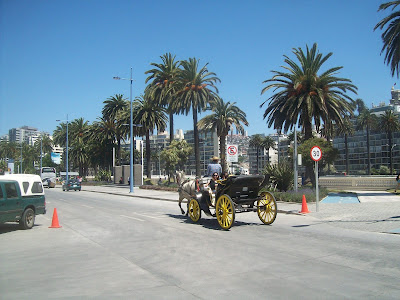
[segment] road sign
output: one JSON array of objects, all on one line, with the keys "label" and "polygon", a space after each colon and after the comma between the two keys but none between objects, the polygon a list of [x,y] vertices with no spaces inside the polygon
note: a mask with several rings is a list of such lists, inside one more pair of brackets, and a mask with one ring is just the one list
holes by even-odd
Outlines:
[{"label": "road sign", "polygon": [[322,156],[322,152],[320,147],[316,146],[314,146],[313,148],[312,146],[310,153],[312,160],[317,161],[321,160]]},{"label": "road sign", "polygon": [[236,145],[227,145],[227,162],[238,162],[238,146]]}]

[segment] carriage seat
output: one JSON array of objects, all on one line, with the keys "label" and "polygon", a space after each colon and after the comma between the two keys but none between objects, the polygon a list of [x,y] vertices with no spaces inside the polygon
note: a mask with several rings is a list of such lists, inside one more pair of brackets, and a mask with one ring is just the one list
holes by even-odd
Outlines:
[{"label": "carriage seat", "polygon": [[221,189],[218,192],[218,194],[228,194],[233,200],[246,199],[252,199],[256,198],[261,187],[264,183],[267,178],[262,175],[254,175],[250,176],[246,175],[239,175],[237,176],[230,176],[225,180],[217,187]]}]

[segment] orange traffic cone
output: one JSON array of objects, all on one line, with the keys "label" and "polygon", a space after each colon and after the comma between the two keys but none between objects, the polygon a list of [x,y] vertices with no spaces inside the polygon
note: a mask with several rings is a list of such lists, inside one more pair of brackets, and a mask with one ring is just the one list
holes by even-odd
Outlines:
[{"label": "orange traffic cone", "polygon": [[63,227],[59,225],[58,217],[56,208],[54,208],[53,216],[52,221],[52,223],[50,227],[48,228],[59,228]]},{"label": "orange traffic cone", "polygon": [[305,195],[303,195],[302,200],[302,208],[300,212],[301,213],[310,213],[310,211],[308,209]]}]

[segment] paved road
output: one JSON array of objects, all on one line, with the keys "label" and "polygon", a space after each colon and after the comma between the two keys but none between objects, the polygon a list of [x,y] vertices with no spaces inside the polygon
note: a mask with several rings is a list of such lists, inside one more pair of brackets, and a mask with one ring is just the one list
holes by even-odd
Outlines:
[{"label": "paved road", "polygon": [[[308,203],[308,208],[311,213],[307,214],[303,220],[310,222],[317,222],[324,223],[336,226],[342,228],[372,232],[400,234],[400,196],[382,191],[369,191],[365,192],[357,191],[348,191],[357,193],[360,203],[354,204],[349,203],[347,204],[326,204],[320,203],[319,208],[319,212],[316,212],[316,207],[315,203]],[[140,189],[135,186],[133,195],[129,193],[129,186],[110,185],[108,186],[83,186],[83,190],[101,193],[105,193],[150,199],[154,200],[177,201],[179,195],[175,192],[171,192]],[[297,203],[292,203],[280,202],[277,207],[281,213],[288,213],[297,214],[301,209],[301,204]]]},{"label": "paved road", "polygon": [[[318,213],[313,213],[303,216],[296,213],[300,208],[299,204],[288,204],[286,213],[280,213],[272,226],[262,225],[255,213],[238,214],[234,225],[230,231],[222,231],[214,218],[203,217],[196,225],[180,214],[176,201],[176,193],[163,193],[164,199],[173,201],[160,201],[156,192],[135,190],[135,197],[127,196],[128,187],[98,187],[96,192],[63,192],[59,189],[46,190],[48,214],[37,218],[37,225],[31,230],[18,230],[15,224],[0,225],[0,299],[173,299],[291,299],[296,298],[321,299],[399,299],[400,258],[397,253],[400,245],[399,235],[378,233],[349,229],[340,229],[334,224],[315,217]],[[50,229],[53,208],[57,208],[61,229]]]}]

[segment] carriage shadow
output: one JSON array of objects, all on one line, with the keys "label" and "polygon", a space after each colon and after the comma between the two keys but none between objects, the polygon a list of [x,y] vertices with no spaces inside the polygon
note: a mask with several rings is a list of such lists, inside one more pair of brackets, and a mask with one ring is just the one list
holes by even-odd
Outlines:
[{"label": "carriage shadow", "polygon": [[[182,221],[182,223],[185,223],[199,225],[205,228],[214,230],[225,231],[225,230],[221,228],[216,218],[210,217],[204,218],[200,218],[200,220],[196,223],[191,220],[190,217],[184,215],[172,214],[167,214],[168,216]],[[244,222],[236,220],[235,220],[232,226],[232,227],[245,226],[265,226],[265,225],[258,223],[248,222]]]}]

